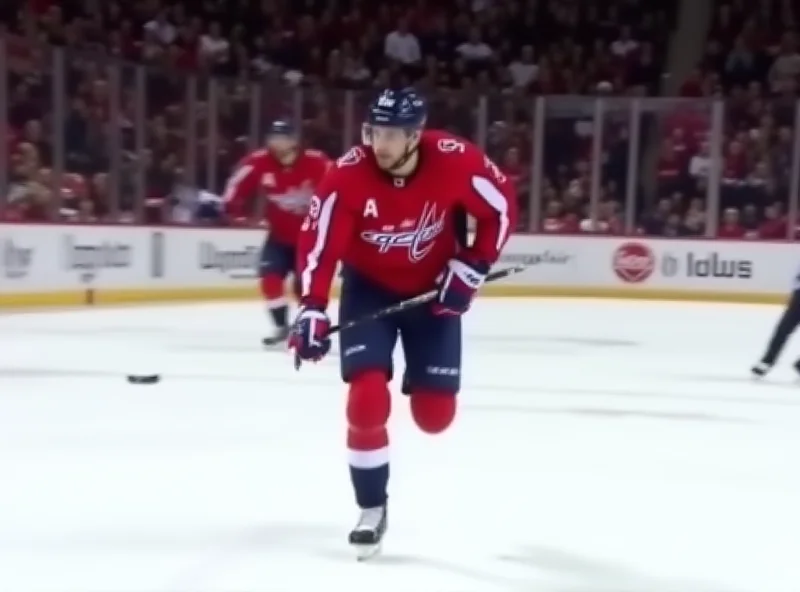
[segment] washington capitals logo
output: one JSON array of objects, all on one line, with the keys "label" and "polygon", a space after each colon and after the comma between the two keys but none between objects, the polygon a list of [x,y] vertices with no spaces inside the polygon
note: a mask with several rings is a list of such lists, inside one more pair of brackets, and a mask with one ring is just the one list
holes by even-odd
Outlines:
[{"label": "washington capitals logo", "polygon": [[408,230],[392,231],[363,231],[360,236],[364,241],[379,246],[379,253],[386,253],[395,248],[403,248],[408,250],[409,259],[413,262],[418,262],[428,255],[433,248],[435,239],[443,230],[445,226],[445,212],[439,213],[435,203],[426,202],[421,215],[415,227]]},{"label": "washington capitals logo", "polygon": [[308,207],[313,192],[313,188],[310,181],[304,181],[299,187],[290,187],[283,193],[278,193],[272,192],[267,195],[268,200],[281,210],[296,214],[304,214]]}]

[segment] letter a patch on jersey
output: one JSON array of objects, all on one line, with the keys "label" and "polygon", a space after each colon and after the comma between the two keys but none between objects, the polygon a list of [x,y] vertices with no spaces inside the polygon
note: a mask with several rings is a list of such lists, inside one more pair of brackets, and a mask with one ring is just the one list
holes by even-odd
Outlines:
[{"label": "letter a patch on jersey", "polygon": [[363,213],[363,217],[366,218],[368,217],[377,218],[379,217],[377,206],[375,199],[371,198],[367,200]]}]

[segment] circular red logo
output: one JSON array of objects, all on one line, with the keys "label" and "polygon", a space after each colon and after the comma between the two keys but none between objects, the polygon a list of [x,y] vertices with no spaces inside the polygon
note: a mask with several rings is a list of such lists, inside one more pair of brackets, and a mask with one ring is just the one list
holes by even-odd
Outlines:
[{"label": "circular red logo", "polygon": [[619,278],[628,283],[639,283],[644,281],[651,276],[655,268],[656,260],[654,253],[646,244],[632,242],[623,244],[616,249],[613,256],[612,266],[615,273]]}]

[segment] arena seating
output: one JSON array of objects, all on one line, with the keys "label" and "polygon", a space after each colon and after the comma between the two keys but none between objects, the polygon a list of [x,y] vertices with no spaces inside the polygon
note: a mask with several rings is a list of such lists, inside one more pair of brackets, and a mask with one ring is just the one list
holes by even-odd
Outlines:
[{"label": "arena seating", "polygon": [[[8,187],[4,217],[36,220],[197,222],[197,188],[218,194],[236,161],[261,139],[265,124],[273,117],[292,117],[303,123],[304,141],[335,156],[359,137],[363,107],[377,86],[414,84],[430,98],[432,127],[443,127],[479,142],[519,185],[522,209],[529,214],[534,132],[543,136],[540,225],[533,229],[530,215],[522,217],[522,230],[621,232],[628,164],[630,98],[658,94],[677,2],[646,3],[633,0],[607,0],[590,4],[567,0],[463,0],[372,3],[362,0],[336,2],[283,1],[107,3],[100,13],[86,14],[72,4],[38,0],[20,14],[5,39],[8,76]],[[644,131],[658,126],[657,208],[645,211],[642,190],[637,186],[636,230],[643,233],[680,236],[705,233],[705,172],[710,98],[723,89],[728,95],[722,199],[728,223],[720,226],[722,236],[770,237],[781,234],[789,181],[794,115],[793,38],[772,33],[793,20],[774,12],[770,18],[749,15],[734,7],[719,9],[705,58],[680,93],[701,107],[663,109],[643,117]],[[609,97],[603,123],[598,210],[590,211],[594,96]],[[544,129],[536,130],[534,102],[545,96]],[[644,133],[640,149],[644,155],[654,135]],[[56,129],[63,129],[63,147],[53,144]],[[63,171],[57,192],[52,187],[59,170]],[[752,61],[741,43],[754,48]],[[775,58],[782,43],[787,57]]]},{"label": "arena seating", "polygon": [[[780,239],[787,236],[786,214],[790,188],[800,54],[795,24],[800,13],[800,1],[788,0],[784,2],[763,2],[750,4],[739,1],[718,1],[704,54],[696,69],[680,88],[682,96],[710,98],[726,96],[723,147],[724,162],[720,191],[721,221],[718,236],[731,238]],[[703,193],[705,185],[707,141],[689,142],[689,149],[676,156],[672,146],[665,145],[665,163],[674,158],[679,162],[681,178],[692,194]],[[683,209],[666,205],[666,196],[659,215],[654,216],[654,230],[664,230],[664,219],[669,218],[681,224],[681,232],[689,233],[703,216],[701,203]]]}]

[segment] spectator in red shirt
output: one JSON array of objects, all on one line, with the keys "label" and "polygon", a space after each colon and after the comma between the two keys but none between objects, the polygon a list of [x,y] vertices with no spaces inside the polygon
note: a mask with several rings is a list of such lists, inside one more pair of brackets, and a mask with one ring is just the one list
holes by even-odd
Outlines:
[{"label": "spectator in red shirt", "polygon": [[691,140],[687,135],[685,128],[681,127],[676,127],[672,129],[671,136],[672,149],[678,162],[682,171],[686,171],[691,157],[697,151]]},{"label": "spectator in red shirt", "polygon": [[727,208],[723,214],[723,218],[718,230],[718,237],[726,239],[740,239],[745,237],[745,229],[740,222],[740,211],[736,208]]},{"label": "spectator in red shirt", "polygon": [[759,238],[769,240],[779,240],[787,237],[787,221],[782,212],[781,203],[773,203],[765,208],[764,213],[764,219],[761,223],[758,232]]},{"label": "spectator in red shirt", "polygon": [[547,233],[559,234],[578,233],[579,229],[577,218],[574,214],[565,214],[562,202],[558,201],[550,201],[547,207],[547,211],[542,222],[542,232]]},{"label": "spectator in red shirt", "polygon": [[736,184],[744,180],[747,175],[747,155],[744,149],[744,145],[739,141],[733,140],[729,142],[726,153],[724,157],[723,170],[723,181],[730,184]]}]

